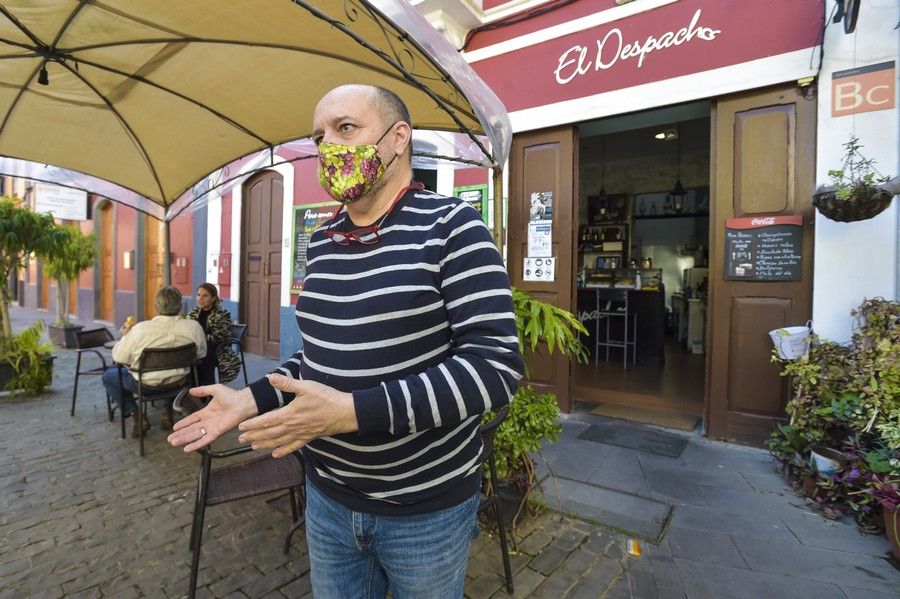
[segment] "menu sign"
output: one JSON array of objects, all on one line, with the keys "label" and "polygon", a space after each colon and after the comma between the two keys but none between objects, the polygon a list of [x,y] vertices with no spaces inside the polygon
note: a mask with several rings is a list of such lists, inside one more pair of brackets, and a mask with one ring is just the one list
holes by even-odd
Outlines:
[{"label": "menu sign", "polygon": [[800,281],[802,272],[802,217],[798,215],[781,216],[747,217],[726,219],[724,274],[726,280],[774,281]]},{"label": "menu sign", "polygon": [[337,203],[323,203],[294,206],[292,250],[292,265],[291,294],[299,294],[302,290],[306,272],[306,254],[308,245],[313,232],[328,221],[334,215]]}]

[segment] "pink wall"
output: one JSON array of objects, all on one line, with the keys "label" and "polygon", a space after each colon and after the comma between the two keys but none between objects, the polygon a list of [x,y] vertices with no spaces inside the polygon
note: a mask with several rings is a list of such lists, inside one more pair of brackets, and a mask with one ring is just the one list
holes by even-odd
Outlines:
[{"label": "pink wall", "polygon": [[116,244],[114,259],[116,265],[115,288],[119,291],[136,291],[136,269],[129,270],[124,268],[124,261],[122,257],[124,251],[137,250],[136,219],[137,214],[134,209],[120,204],[114,203],[115,216]]}]

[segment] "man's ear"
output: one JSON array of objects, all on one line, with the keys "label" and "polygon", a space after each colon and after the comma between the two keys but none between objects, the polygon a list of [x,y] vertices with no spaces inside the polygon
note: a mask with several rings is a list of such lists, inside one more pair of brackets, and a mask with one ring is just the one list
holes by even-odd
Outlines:
[{"label": "man's ear", "polygon": [[409,148],[411,153],[412,135],[410,126],[407,122],[400,121],[394,126],[394,130],[392,137],[394,144],[394,152],[399,155],[404,153]]}]

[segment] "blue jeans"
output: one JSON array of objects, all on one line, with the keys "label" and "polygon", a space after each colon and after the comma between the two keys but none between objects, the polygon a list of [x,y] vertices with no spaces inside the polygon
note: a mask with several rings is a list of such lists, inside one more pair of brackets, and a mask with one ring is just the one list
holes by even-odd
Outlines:
[{"label": "blue jeans", "polygon": [[310,558],[313,595],[316,599],[366,599],[385,598],[389,586],[395,599],[462,599],[471,540],[478,534],[477,506],[480,498],[478,494],[453,507],[429,513],[400,517],[384,516],[351,511],[323,494],[307,478],[306,534]]},{"label": "blue jeans", "polygon": [[[111,399],[120,409],[125,409],[124,414],[126,418],[130,416],[136,407],[135,396],[137,392],[137,383],[127,368],[116,366],[110,366],[104,372],[101,378],[107,393]],[[120,386],[118,370],[122,369]],[[123,408],[123,398],[126,401]]]},{"label": "blue jeans", "polygon": [[[107,368],[101,378],[107,393],[115,404],[122,409],[124,399],[124,415],[127,419],[134,411],[136,404],[135,398],[138,391],[138,383],[127,368],[113,365]],[[173,385],[166,385],[158,387],[151,387],[144,384],[144,394],[149,388],[155,392],[172,391],[180,389],[184,384],[180,383]],[[174,402],[174,398],[166,400],[166,406],[171,407]],[[121,367],[121,385],[120,387],[118,371]]]}]

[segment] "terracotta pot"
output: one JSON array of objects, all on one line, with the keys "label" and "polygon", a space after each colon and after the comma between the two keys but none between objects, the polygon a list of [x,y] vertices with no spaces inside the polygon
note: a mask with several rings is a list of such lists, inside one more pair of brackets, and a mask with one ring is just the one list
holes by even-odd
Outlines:
[{"label": "terracotta pot", "polygon": [[882,513],[884,521],[886,535],[890,541],[892,552],[896,560],[900,560],[900,511],[897,506],[890,508],[882,504]]},{"label": "terracotta pot", "polygon": [[805,495],[810,498],[815,499],[819,491],[819,489],[816,483],[816,479],[810,475],[803,475],[801,480],[802,482],[802,488]]}]

